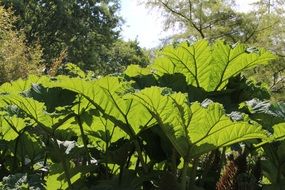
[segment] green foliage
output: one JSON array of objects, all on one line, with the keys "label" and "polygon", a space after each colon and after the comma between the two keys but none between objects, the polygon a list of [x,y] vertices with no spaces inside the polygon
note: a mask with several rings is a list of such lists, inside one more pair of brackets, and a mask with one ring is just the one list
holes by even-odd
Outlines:
[{"label": "green foliage", "polygon": [[[278,168],[283,162],[283,140],[285,136],[283,110],[283,104],[268,106],[269,112],[258,111],[249,101],[257,96],[260,97],[260,92],[265,92],[264,88],[241,78],[240,73],[249,68],[253,68],[274,59],[273,55],[263,49],[252,51],[240,44],[232,46],[220,41],[211,44],[204,40],[192,44],[182,43],[174,47],[168,46],[160,52],[154,63],[144,68],[134,65],[129,66],[124,74],[94,78],[70,64],[66,69],[76,68],[71,76],[43,77],[30,77],[26,80],[20,80],[0,86],[0,133],[0,174],[3,179],[1,184],[3,188],[27,188],[32,186],[27,178],[31,176],[40,176],[39,180],[45,189],[154,189],[164,188],[166,182],[171,187],[183,190],[196,189],[213,189],[226,162],[226,153],[236,153],[230,149],[237,149],[238,154],[251,155],[253,164],[248,167],[252,170],[258,150],[262,149],[258,156],[262,157],[264,174],[272,184],[278,186],[284,177],[282,169],[277,175],[269,172],[265,167]],[[280,119],[274,123],[264,125],[265,116]],[[254,172],[241,171],[240,175],[251,178]],[[256,89],[252,95],[246,94],[243,89]],[[271,152],[269,147],[275,145],[279,152]],[[21,181],[10,187],[8,178],[14,181]],[[272,159],[277,153],[278,161]],[[240,84],[234,81],[247,81]],[[263,113],[263,119],[258,113]]]},{"label": "green foliage", "polygon": [[1,188],[7,190],[17,190],[40,189],[44,189],[43,185],[41,183],[40,176],[38,175],[32,175],[28,176],[27,174],[19,173],[15,173],[17,174],[7,176],[3,178],[3,181],[0,185]]}]

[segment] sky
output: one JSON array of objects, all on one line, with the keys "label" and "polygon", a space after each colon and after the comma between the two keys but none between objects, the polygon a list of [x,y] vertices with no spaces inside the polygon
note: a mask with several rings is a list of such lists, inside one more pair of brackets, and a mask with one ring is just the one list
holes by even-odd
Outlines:
[{"label": "sky", "polygon": [[[121,36],[122,34],[123,39],[128,40],[133,40],[137,39],[140,45],[145,48],[152,48],[158,46],[160,42],[160,39],[164,38],[170,35],[171,31],[167,32],[163,31],[163,20],[159,13],[147,9],[144,5],[140,5],[137,0],[121,0],[121,15],[125,21],[123,26]],[[241,10],[245,11],[249,9],[249,4],[255,1],[253,0],[237,0],[238,8]]]}]

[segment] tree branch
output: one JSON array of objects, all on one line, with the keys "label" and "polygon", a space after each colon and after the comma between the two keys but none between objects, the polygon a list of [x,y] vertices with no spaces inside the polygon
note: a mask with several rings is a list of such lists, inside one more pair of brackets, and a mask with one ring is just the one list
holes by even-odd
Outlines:
[{"label": "tree branch", "polygon": [[257,30],[260,23],[260,22],[257,24],[255,28],[252,32],[243,42],[244,43],[245,43],[249,40],[250,40],[252,36],[256,33],[258,33],[268,29],[272,27],[278,23],[278,22],[279,21],[273,23],[273,24],[266,27],[262,28],[258,30]]},{"label": "tree branch", "polygon": [[[185,15],[177,11],[176,11],[169,6],[168,3],[166,3],[161,0],[158,1],[168,10],[174,14],[180,17],[181,17],[189,22],[190,22],[191,25],[197,30],[201,37],[201,38],[205,38],[205,36],[202,30],[202,28],[200,28],[193,22],[192,17],[191,15],[189,19],[186,15]],[[192,6],[190,3],[191,6],[190,6],[192,10]]]}]

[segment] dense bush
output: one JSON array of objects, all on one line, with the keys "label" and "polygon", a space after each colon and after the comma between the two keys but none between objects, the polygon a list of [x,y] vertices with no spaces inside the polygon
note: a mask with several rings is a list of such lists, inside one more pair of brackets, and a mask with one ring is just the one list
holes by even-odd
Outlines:
[{"label": "dense bush", "polygon": [[27,46],[25,42],[25,37],[23,31],[14,29],[14,23],[17,19],[13,14],[11,10],[7,10],[0,6],[0,84],[12,80],[14,80],[21,77],[24,78],[28,76],[28,74],[36,74],[41,72],[40,65],[42,61],[42,53],[41,49],[39,45]]}]

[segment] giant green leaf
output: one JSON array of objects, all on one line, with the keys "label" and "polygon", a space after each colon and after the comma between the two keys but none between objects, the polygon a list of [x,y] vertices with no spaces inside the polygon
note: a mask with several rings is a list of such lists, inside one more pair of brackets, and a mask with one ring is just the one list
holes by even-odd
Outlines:
[{"label": "giant green leaf", "polygon": [[140,92],[133,95],[135,100],[139,102],[144,105],[146,109],[144,112],[146,111],[150,112],[157,121],[162,128],[166,135],[180,154],[185,157],[189,148],[190,139],[188,138],[187,129],[189,125],[189,121],[191,114],[189,107],[185,105],[187,102],[187,98],[184,94],[180,93],[174,94],[172,98],[172,96],[163,96],[164,93],[169,93],[169,90],[156,87],[152,87],[143,90]]},{"label": "giant green leaf", "polygon": [[30,89],[31,88],[33,84],[42,83],[43,83],[49,79],[45,76],[40,77],[32,75],[25,79],[19,79],[15,81],[5,83],[0,86],[0,94],[18,94]]},{"label": "giant green leaf", "polygon": [[34,123],[32,123],[33,126],[37,125],[41,127],[47,132],[51,132],[50,128],[51,129],[55,129],[74,116],[72,114],[62,115],[56,116],[58,115],[52,115],[46,112],[46,108],[44,104],[45,103],[39,102],[31,98],[25,97],[21,95],[5,95],[7,96],[2,96],[0,99],[3,99],[4,102],[6,102],[7,106],[15,106],[24,113],[26,117],[31,119]]},{"label": "giant green leaf", "polygon": [[127,76],[132,77],[133,77],[141,75],[147,75],[151,74],[151,72],[150,68],[143,68],[138,65],[129,65],[124,72]]},{"label": "giant green leaf", "polygon": [[183,157],[195,157],[220,147],[227,146],[239,142],[251,139],[262,138],[266,139],[267,135],[259,125],[255,124],[251,124],[247,121],[233,121],[230,117],[226,115],[222,105],[215,103],[211,103],[204,107],[198,103],[195,103],[191,105],[187,102],[187,97],[181,93],[172,93],[164,89],[156,87],[152,87],[143,90],[138,93],[134,94],[134,99],[144,105],[147,110],[151,113],[174,146]]},{"label": "giant green leaf", "polygon": [[218,40],[213,44],[212,49],[213,47],[212,54],[213,60],[216,64],[211,67],[215,75],[213,79],[219,78],[218,82],[215,86],[215,90],[219,89],[224,87],[228,80],[230,78],[240,73],[246,69],[252,68],[258,65],[265,64],[269,63],[267,62],[276,58],[273,54],[263,49],[259,49],[261,50],[247,48],[246,45],[238,43],[233,46],[231,46],[220,40]]},{"label": "giant green leaf", "polygon": [[17,138],[21,130],[26,126],[25,122],[23,118],[19,118],[14,115],[15,116],[0,116],[0,133],[1,138],[8,141],[13,140]]},{"label": "giant green leaf", "polygon": [[45,108],[46,110],[44,103],[39,102],[31,98],[28,98],[21,95],[8,95],[4,97],[3,96],[5,103],[6,101],[7,105],[12,105],[16,106],[26,114],[27,116],[43,126],[50,127],[53,125],[53,121],[52,117],[45,112]]},{"label": "giant green leaf", "polygon": [[[141,109],[143,106],[126,97],[128,92],[135,91],[132,87],[130,82],[125,82],[122,78],[116,77],[104,77],[100,79],[96,80],[92,80],[88,81],[77,78],[72,78],[61,76],[60,75],[55,82],[51,82],[47,87],[58,87],[70,90],[77,93],[87,99],[93,106],[96,110],[100,112],[101,116],[102,117],[112,122],[114,125],[119,127],[131,136],[138,133],[142,128],[146,127],[146,125],[150,124],[151,116],[148,112],[142,112]],[[137,117],[139,113],[142,117]]]},{"label": "giant green leaf", "polygon": [[241,121],[236,121],[229,116],[225,114],[225,112],[222,105],[217,103],[211,103],[206,107],[201,106],[199,103],[194,103],[191,108],[193,114],[191,120],[188,130],[189,135],[191,139],[192,146],[190,150],[190,153],[192,157],[198,156],[203,153],[207,152],[216,148],[230,145],[239,142],[245,141],[251,139],[265,139],[268,137],[266,133],[261,126],[255,123],[250,123],[249,121],[245,121],[241,118],[238,119]]},{"label": "giant green leaf", "polygon": [[284,140],[285,138],[285,122],[277,124],[272,127],[274,131],[273,136],[274,140]]},{"label": "giant green leaf", "polygon": [[159,56],[151,67],[155,70],[158,75],[181,73],[186,76],[187,84],[202,88],[207,91],[215,91],[224,88],[230,78],[240,73],[246,69],[254,67],[261,64],[267,64],[271,60],[275,59],[275,56],[269,52],[262,49],[254,51],[241,44],[237,44],[233,47],[219,40],[210,46],[206,40],[201,40],[191,45],[185,42],[177,45],[176,47],[168,46],[162,50]]},{"label": "giant green leaf", "polygon": [[[83,120],[83,126],[85,130],[85,133],[88,134],[91,140],[91,143],[97,147],[98,147],[98,149],[106,151],[110,145],[111,143],[115,142],[120,139],[123,138],[127,137],[126,133],[123,131],[111,121],[102,117],[101,116],[99,112],[89,112],[91,113],[86,113],[81,116]],[[94,137],[94,139],[92,138],[90,137]]]},{"label": "giant green leaf", "polygon": [[[62,164],[61,164],[53,163],[50,168],[50,172],[48,176],[46,176],[46,188],[49,189],[70,189],[66,180],[66,174],[64,169],[63,168]],[[79,172],[72,176],[70,176],[70,181],[72,184],[76,182],[76,181],[80,179],[80,174]],[[67,164],[69,165],[71,170],[74,168],[74,164],[70,162],[70,163]]]},{"label": "giant green leaf", "polygon": [[73,103],[76,97],[74,92],[60,88],[45,88],[40,84],[33,84],[29,91],[25,91],[24,95],[27,97],[30,97],[40,102],[44,103],[46,107],[46,111],[50,113],[55,112],[56,109],[64,109],[62,108],[66,106],[69,107]]}]

